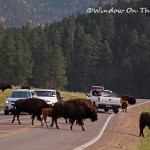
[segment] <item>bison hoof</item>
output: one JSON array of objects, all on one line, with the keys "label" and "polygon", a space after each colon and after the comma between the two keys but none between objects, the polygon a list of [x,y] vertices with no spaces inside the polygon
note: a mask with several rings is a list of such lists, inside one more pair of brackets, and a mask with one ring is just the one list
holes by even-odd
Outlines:
[{"label": "bison hoof", "polygon": [[86,131],[84,130],[86,129],[82,128],[83,131]]},{"label": "bison hoof", "polygon": [[53,127],[52,123],[49,127]]}]

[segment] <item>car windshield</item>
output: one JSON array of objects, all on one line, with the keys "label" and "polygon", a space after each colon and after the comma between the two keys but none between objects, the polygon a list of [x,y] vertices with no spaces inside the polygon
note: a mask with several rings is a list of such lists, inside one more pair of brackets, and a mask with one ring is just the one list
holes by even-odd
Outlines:
[{"label": "car windshield", "polygon": [[109,96],[107,97],[111,96],[114,96],[112,92],[110,91],[102,91],[101,94],[103,96]]},{"label": "car windshield", "polygon": [[35,91],[37,95],[37,96],[46,97],[51,97],[56,94],[52,91]]},{"label": "car windshield", "polygon": [[28,91],[13,91],[11,95],[11,98],[30,98],[31,96],[30,92]]}]

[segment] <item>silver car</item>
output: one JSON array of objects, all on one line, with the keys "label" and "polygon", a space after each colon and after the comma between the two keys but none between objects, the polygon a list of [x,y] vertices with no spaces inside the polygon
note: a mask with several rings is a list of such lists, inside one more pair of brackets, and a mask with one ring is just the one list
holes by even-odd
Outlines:
[{"label": "silver car", "polygon": [[9,112],[13,113],[14,111],[14,105],[16,101],[16,100],[20,99],[24,99],[28,98],[37,97],[37,96],[34,90],[28,89],[17,89],[15,90],[11,93],[11,94],[6,100],[4,106],[4,114],[7,115],[9,114]]}]

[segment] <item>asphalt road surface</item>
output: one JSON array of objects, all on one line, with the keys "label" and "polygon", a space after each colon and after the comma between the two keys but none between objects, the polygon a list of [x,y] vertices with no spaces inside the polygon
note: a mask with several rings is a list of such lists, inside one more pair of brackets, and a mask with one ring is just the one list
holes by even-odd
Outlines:
[{"label": "asphalt road surface", "polygon": [[[84,124],[85,132],[84,130],[83,132],[81,127],[75,124],[74,123],[73,130],[70,130],[70,125],[65,123],[65,120],[62,118],[58,119],[58,125],[60,129],[56,129],[56,127],[50,128],[45,127],[47,126],[41,127],[41,126],[39,121],[35,120],[34,125],[31,125],[31,116],[26,114],[27,115],[21,115],[20,117],[21,125],[19,125],[17,119],[15,120],[14,124],[11,123],[13,116],[14,115],[4,115],[3,111],[0,112],[0,149],[3,150],[40,150],[44,149],[55,150],[76,150],[85,149],[89,150],[94,149],[94,150],[99,148],[99,147],[109,143],[111,141],[113,134],[114,129],[118,119],[118,115],[121,115],[122,112],[115,114],[111,111],[104,113],[102,109],[98,114],[98,119],[96,122],[92,122],[89,120],[84,121],[85,126]],[[146,101],[147,100],[138,99],[137,104],[141,103]],[[48,118],[48,124],[52,123],[51,122],[51,118]],[[86,146],[81,147],[84,143]],[[99,136],[100,138],[96,138]],[[101,136],[98,135],[100,135],[101,132]],[[104,127],[105,124],[105,129]],[[103,130],[104,132],[101,131]]]}]

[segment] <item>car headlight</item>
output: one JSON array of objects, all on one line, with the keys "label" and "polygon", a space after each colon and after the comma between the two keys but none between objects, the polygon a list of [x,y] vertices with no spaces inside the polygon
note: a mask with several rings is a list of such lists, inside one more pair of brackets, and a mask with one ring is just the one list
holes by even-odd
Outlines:
[{"label": "car headlight", "polygon": [[7,99],[5,103],[8,104],[9,102]]}]

